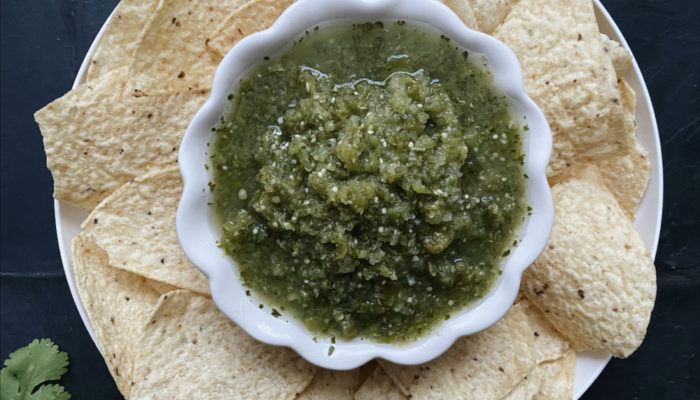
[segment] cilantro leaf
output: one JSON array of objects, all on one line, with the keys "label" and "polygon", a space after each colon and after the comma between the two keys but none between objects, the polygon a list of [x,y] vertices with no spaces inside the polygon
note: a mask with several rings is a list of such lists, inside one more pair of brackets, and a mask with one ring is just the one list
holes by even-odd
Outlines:
[{"label": "cilantro leaf", "polygon": [[28,345],[13,352],[4,362],[4,367],[0,372],[0,400],[67,400],[71,398],[61,385],[48,384],[36,387],[47,381],[58,380],[67,371],[68,359],[67,353],[60,351],[56,345],[49,339],[34,340]]},{"label": "cilantro leaf", "polygon": [[72,397],[69,393],[65,392],[63,387],[59,385],[55,384],[45,384],[47,385],[42,385],[39,389],[28,397],[29,400],[68,400]]}]

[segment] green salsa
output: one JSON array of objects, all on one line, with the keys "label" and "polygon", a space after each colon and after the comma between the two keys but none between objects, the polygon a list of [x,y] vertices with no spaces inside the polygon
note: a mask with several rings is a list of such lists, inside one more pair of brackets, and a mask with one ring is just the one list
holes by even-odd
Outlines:
[{"label": "green salsa", "polygon": [[497,89],[482,57],[474,57],[450,43],[450,39],[401,22],[337,26],[309,31],[282,56],[266,59],[239,82],[229,97],[232,105],[217,131],[212,153],[214,207],[222,225],[221,247],[236,261],[243,283],[278,310],[300,319],[314,334],[344,338],[361,338],[382,342],[410,341],[426,333],[438,322],[485,295],[499,275],[502,259],[514,244],[514,232],[524,218],[526,205],[522,145],[522,125],[510,116],[505,96]]}]

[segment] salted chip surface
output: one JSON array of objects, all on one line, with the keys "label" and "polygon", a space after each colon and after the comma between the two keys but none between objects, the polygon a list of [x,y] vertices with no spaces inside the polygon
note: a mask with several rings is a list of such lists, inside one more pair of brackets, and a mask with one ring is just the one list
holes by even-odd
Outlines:
[{"label": "salted chip surface", "polygon": [[570,348],[568,343],[554,328],[541,312],[525,298],[521,298],[518,303],[526,315],[530,325],[530,331],[533,336],[533,342],[532,351],[534,355],[535,365],[532,370],[528,372],[504,399],[510,400],[527,399],[531,399],[540,390],[540,386],[545,374],[541,367],[545,363],[562,358]]},{"label": "salted chip surface", "polygon": [[337,371],[317,368],[312,381],[302,394],[295,399],[298,400],[324,400],[328,399],[339,400],[353,400],[355,389],[358,384],[359,373],[358,369],[343,371]]},{"label": "salted chip surface", "polygon": [[161,0],[152,14],[141,33],[137,42],[130,65],[130,72],[132,89],[148,94],[165,94],[193,90],[210,89],[216,68],[221,59],[220,55],[207,50],[206,42],[212,39],[211,33],[229,14],[244,4],[244,0]]},{"label": "salted chip surface", "polygon": [[641,145],[635,137],[636,127],[635,115],[636,99],[635,93],[625,80],[621,80],[620,86],[629,138],[632,144],[628,153],[603,159],[596,163],[607,186],[629,218],[633,220],[638,205],[641,201],[648,185],[651,169],[648,153]]},{"label": "salted chip surface", "polygon": [[478,25],[479,30],[485,33],[490,34],[501,24],[517,0],[469,0]]},{"label": "salted chip surface", "polygon": [[417,399],[471,398],[477,392],[480,399],[500,399],[506,396],[512,389],[536,364],[533,348],[534,338],[530,322],[522,304],[518,303],[514,305],[498,323],[479,333],[460,339],[445,353],[433,361],[418,366],[402,366],[380,360],[380,365],[398,386],[404,395]]},{"label": "salted chip surface", "polygon": [[[241,39],[253,33],[269,28],[287,7],[292,4],[295,0],[253,0],[231,13],[210,36],[207,46],[214,52],[222,57]],[[467,26],[473,29],[477,29],[476,20],[467,0],[441,0],[457,14]]]},{"label": "salted chip surface", "polygon": [[523,299],[520,305],[525,313],[530,324],[530,328],[533,338],[533,345],[532,349],[536,364],[558,359],[562,357],[570,347],[569,343],[565,339],[552,325],[545,317],[542,312],[527,299]]},{"label": "salted chip surface", "polygon": [[148,320],[150,314],[157,303],[160,295],[150,287],[146,278],[109,266],[107,254],[92,240],[83,235],[79,235],[72,242],[73,271],[78,292],[105,361],[121,393],[129,399],[135,355],[133,349],[142,328]]},{"label": "salted chip surface", "polygon": [[221,57],[225,56],[232,47],[240,40],[246,36],[259,31],[269,28],[287,7],[295,1],[293,0],[254,0],[247,3],[238,9],[229,14],[214,31],[210,36],[207,46]]},{"label": "salted chip surface", "polygon": [[611,38],[605,34],[601,33],[601,42],[603,46],[603,51],[608,55],[612,62],[614,68],[618,77],[622,78],[631,66],[632,62],[632,55],[630,51],[624,47],[617,41]]},{"label": "salted chip surface", "polygon": [[121,0],[115,9],[108,22],[103,35],[90,61],[86,80],[92,80],[114,69],[129,65],[133,52],[141,31],[158,4],[158,0]]},{"label": "salted chip surface", "polygon": [[522,65],[526,91],[544,113],[550,125],[553,138],[553,148],[547,176],[551,178],[578,164],[585,164],[598,159],[627,152],[629,145],[616,74],[610,59],[603,49],[591,1],[565,0],[520,0],[493,34],[514,51]]},{"label": "salted chip surface", "polygon": [[391,379],[380,366],[377,366],[372,373],[359,388],[355,394],[355,400],[376,400],[380,399],[385,400],[407,400],[407,398],[394,383]]},{"label": "salted chip surface", "polygon": [[629,137],[634,138],[637,129],[636,114],[636,106],[637,102],[636,98],[636,94],[627,81],[621,78],[619,81],[619,87],[621,95],[623,109],[626,127]]},{"label": "salted chip surface", "polygon": [[531,400],[535,399],[544,400],[562,400],[571,399],[573,394],[573,383],[576,354],[574,350],[568,349],[562,356],[557,359],[540,363],[522,379],[503,400]]},{"label": "salted chip surface", "polygon": [[152,280],[149,279],[148,282],[152,289],[153,288],[157,293],[162,294],[175,290],[179,289],[180,288],[160,282]]},{"label": "salted chip surface", "polygon": [[556,360],[539,364],[536,369],[541,382],[538,392],[531,398],[534,400],[557,400],[572,399],[573,394],[576,353],[573,349],[569,349],[563,357]]},{"label": "salted chip surface", "polygon": [[444,4],[448,6],[463,22],[469,29],[479,30],[479,26],[478,24],[473,10],[469,3],[469,0],[441,0]]},{"label": "salted chip surface", "polygon": [[206,92],[189,92],[163,96],[134,97],[128,89],[128,67],[123,67],[83,84],[35,113],[35,118],[42,132],[48,167],[52,174],[54,182],[54,198],[70,203],[88,211],[93,209],[98,203],[123,184],[144,173],[149,169],[176,163],[179,143],[191,119],[206,99]]},{"label": "salted chip surface", "polygon": [[207,277],[191,263],[185,255],[178,240],[176,232],[175,217],[182,190],[182,180],[177,165],[147,173],[122,186],[97,206],[82,224],[83,234],[94,239],[108,254],[110,265],[148,278],[169,285],[205,294],[210,294]]},{"label": "salted chip surface", "polygon": [[179,290],[162,295],[156,309],[145,326],[138,344],[138,357],[135,363],[131,399],[185,399],[189,400],[266,399],[291,399],[303,391],[313,378],[315,368],[289,349],[266,345],[253,339],[218,310],[212,300],[185,290]]},{"label": "salted chip surface", "polygon": [[531,302],[541,310],[554,327],[568,339],[575,350],[604,349],[621,358],[629,356],[641,343],[644,337],[656,295],[655,269],[647,249],[627,217],[605,185],[594,166],[582,170],[567,181],[555,185],[552,189],[555,211],[554,225],[548,245],[533,265],[524,272],[522,283],[525,294]]},{"label": "salted chip surface", "polygon": [[538,392],[542,383],[542,379],[544,374],[539,364],[537,365],[521,379],[521,380],[503,400],[531,400]]},{"label": "salted chip surface", "polygon": [[628,155],[622,156],[618,156],[603,160],[597,163],[607,186],[618,202],[629,219],[634,220],[636,209],[643,197],[649,181],[650,173],[650,162],[648,157],[648,153],[635,138],[634,146]]}]

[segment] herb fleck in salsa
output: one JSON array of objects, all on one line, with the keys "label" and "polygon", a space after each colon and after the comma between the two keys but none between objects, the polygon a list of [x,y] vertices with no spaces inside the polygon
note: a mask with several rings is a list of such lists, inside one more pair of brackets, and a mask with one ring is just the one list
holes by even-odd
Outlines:
[{"label": "herb fleck in salsa", "polygon": [[330,27],[308,33],[285,54],[265,61],[239,82],[231,98],[231,110],[217,130],[212,157],[214,206],[224,227],[220,245],[237,263],[243,283],[269,302],[299,318],[314,333],[348,339],[358,337],[383,342],[407,341],[423,335],[448,315],[484,296],[498,277],[500,261],[513,243],[513,232],[523,220],[526,206],[520,124],[511,119],[504,95],[495,88],[491,74],[479,64],[485,61],[453,46],[448,39],[399,22]]}]

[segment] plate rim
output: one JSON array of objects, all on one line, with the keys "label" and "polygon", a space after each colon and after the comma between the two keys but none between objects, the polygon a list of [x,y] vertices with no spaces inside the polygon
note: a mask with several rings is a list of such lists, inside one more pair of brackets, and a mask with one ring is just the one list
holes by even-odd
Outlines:
[{"label": "plate rim", "polygon": [[[645,148],[650,152],[654,151],[658,158],[656,165],[651,165],[652,173],[656,170],[658,177],[657,202],[654,234],[651,248],[649,249],[652,259],[656,257],[660,235],[663,206],[663,167],[660,138],[654,109],[645,80],[634,56],[623,34],[600,0],[592,0],[595,8],[594,12],[599,12],[610,26],[620,44],[632,54],[631,69],[639,81],[643,93],[637,93],[637,99],[644,98],[648,112],[653,139],[653,148]],[[72,268],[71,242],[73,237],[68,238],[64,233],[63,219],[73,206],[71,206],[54,198],[54,215],[58,246],[62,265],[73,301],[84,325],[96,348],[102,353],[78,293]],[[599,351],[599,360],[594,362],[594,367],[588,367],[590,373],[583,382],[577,382],[575,374],[573,399],[579,399],[597,379],[609,362],[612,355]],[[91,59],[115,12],[116,6],[103,24],[88,49],[77,73],[71,88],[74,89],[84,82]],[[644,196],[649,195],[649,186]],[[577,361],[581,358],[577,355]]]}]

